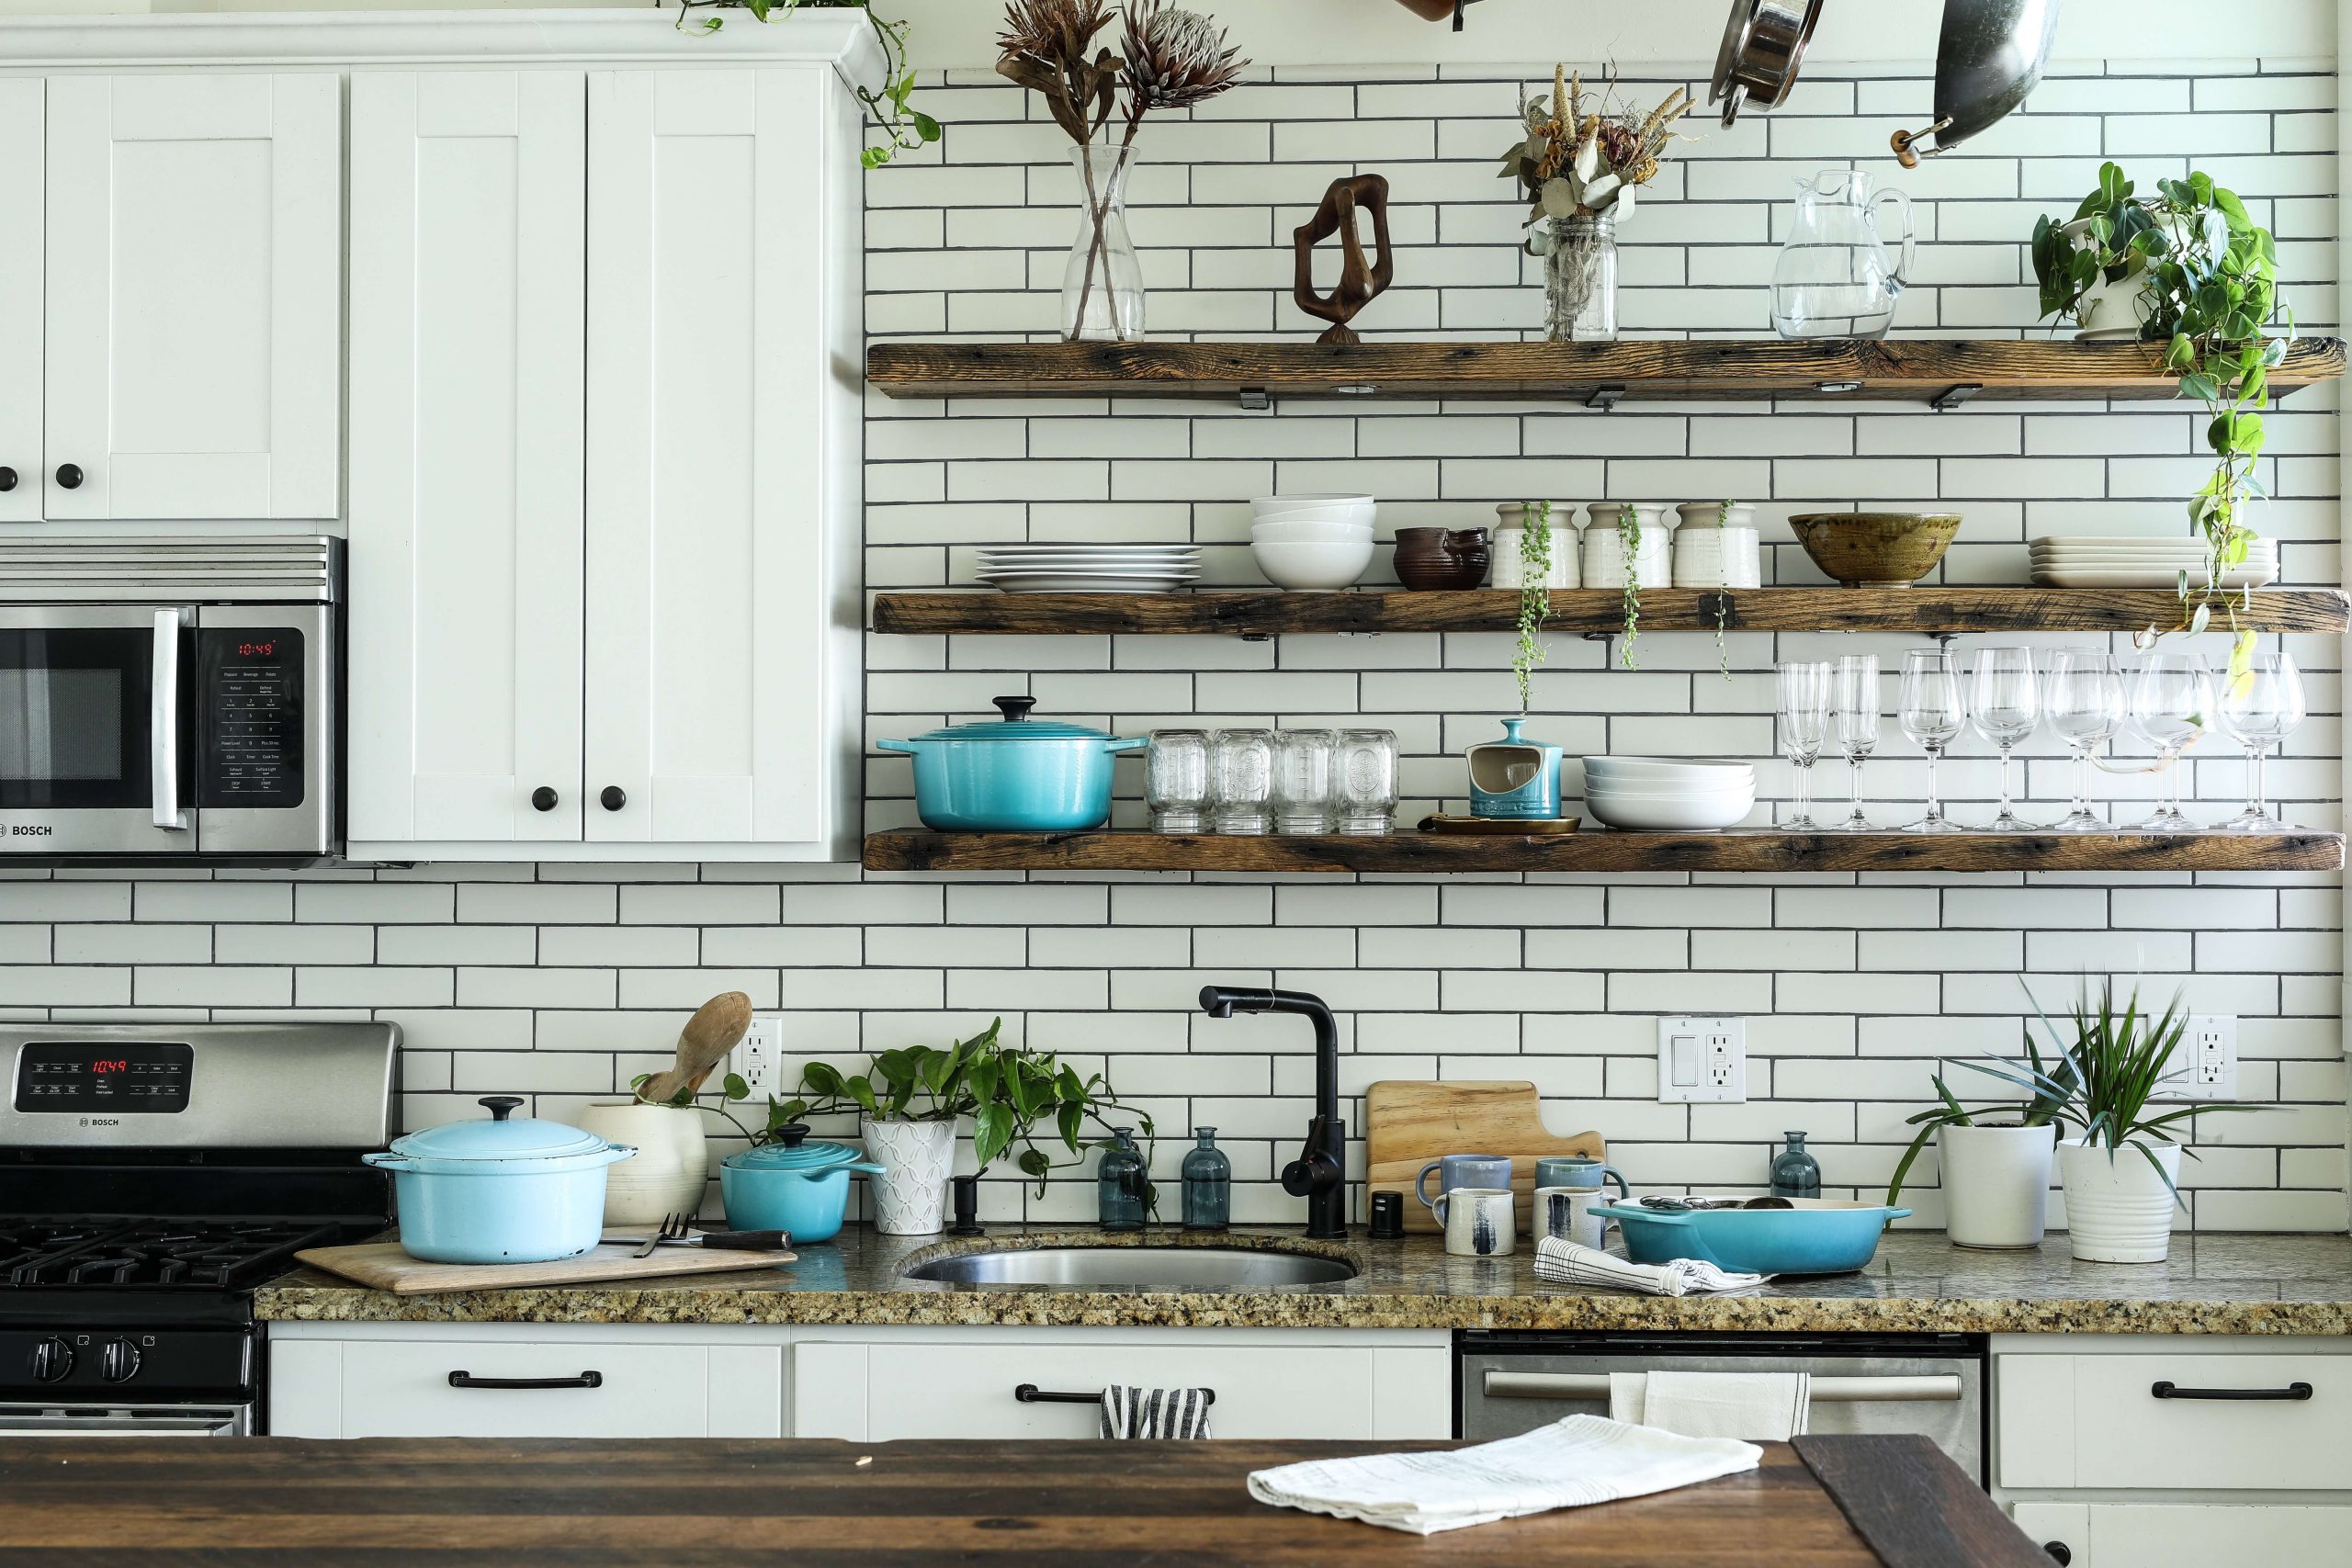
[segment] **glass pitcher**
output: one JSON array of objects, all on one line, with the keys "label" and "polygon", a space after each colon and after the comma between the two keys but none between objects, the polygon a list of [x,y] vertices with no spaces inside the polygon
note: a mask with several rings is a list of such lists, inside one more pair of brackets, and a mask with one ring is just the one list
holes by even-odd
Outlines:
[{"label": "glass pitcher", "polygon": [[[1870,175],[1859,170],[1833,169],[1798,182],[1795,221],[1775,264],[1771,286],[1772,324],[1782,338],[1883,337],[1891,324],[1900,295],[1911,274],[1916,249],[1909,199],[1900,189],[1871,190]],[[1878,222],[1878,208],[1892,200],[1901,213],[1901,261],[1893,262]]]}]

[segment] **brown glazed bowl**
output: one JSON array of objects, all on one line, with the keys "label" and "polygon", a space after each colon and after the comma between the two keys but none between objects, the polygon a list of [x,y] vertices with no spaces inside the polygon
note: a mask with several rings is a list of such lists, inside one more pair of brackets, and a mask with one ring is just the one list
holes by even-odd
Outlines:
[{"label": "brown glazed bowl", "polygon": [[1485,528],[1452,530],[1437,527],[1398,529],[1396,535],[1395,570],[1400,581],[1410,591],[1469,590],[1478,588],[1485,581],[1490,563],[1488,537]]},{"label": "brown glazed bowl", "polygon": [[1788,521],[1797,538],[1815,565],[1832,580],[1849,586],[1909,586],[1927,575],[1940,560],[1962,523],[1961,515],[1858,512],[1794,515]]}]

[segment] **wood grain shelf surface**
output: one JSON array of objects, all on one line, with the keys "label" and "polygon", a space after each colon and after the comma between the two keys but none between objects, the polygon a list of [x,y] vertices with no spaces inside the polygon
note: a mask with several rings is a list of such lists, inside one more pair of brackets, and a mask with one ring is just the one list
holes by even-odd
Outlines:
[{"label": "wood grain shelf surface", "polygon": [[[1139,396],[1234,399],[1242,395],[1567,401],[1743,400],[2136,400],[2174,398],[2177,378],[2162,371],[2154,346],[2041,340],[1831,339],[1794,341],[1744,339],[1593,344],[1376,341],[1344,346],[1299,342],[1150,342],[1129,344],[881,342],[867,349],[867,379],[889,397]],[[2275,396],[2345,374],[2346,350],[2338,338],[2303,338],[2268,378]]]},{"label": "wood grain shelf surface", "polygon": [[[873,629],[898,634],[1152,635],[1510,631],[1519,624],[1517,591],[1292,592],[1266,590],[1163,593],[1008,593],[984,591],[884,592],[874,598]],[[1651,589],[1641,593],[1643,631],[1715,630],[1720,604],[1724,629],[1732,631],[1855,630],[1911,634],[2041,631],[2116,632],[2180,625],[2181,603],[2172,591],[2003,587],[1848,588],[1830,586],[1730,590]],[[2352,599],[2337,589],[2289,589],[2255,592],[2251,610],[2239,611],[2239,625],[2261,632],[2337,633],[2352,626]],[[1555,591],[1547,633],[1617,633],[1624,622],[1622,594],[1614,589]]]},{"label": "wood grain shelf surface", "polygon": [[863,845],[865,869],[903,872],[1135,872],[1399,874],[1567,872],[2120,872],[2331,871],[2344,866],[2344,837],[2314,830],[2266,834],[2028,833],[2024,834],[1794,833],[1773,829],[1741,829],[1717,833],[1589,831],[1568,836],[1519,838],[1426,834],[1407,829],[1386,837],[1228,837],[1108,831],[1063,834],[944,832],[901,829],[869,835]]}]

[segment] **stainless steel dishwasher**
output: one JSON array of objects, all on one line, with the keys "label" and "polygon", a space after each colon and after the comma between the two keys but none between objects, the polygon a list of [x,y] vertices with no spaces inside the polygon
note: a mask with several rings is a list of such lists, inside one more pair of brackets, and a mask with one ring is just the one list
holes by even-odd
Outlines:
[{"label": "stainless steel dishwasher", "polygon": [[1979,1484],[1984,1483],[1986,1339],[1977,1335],[1630,1334],[1468,1330],[1455,1338],[1455,1430],[1464,1438],[1483,1439],[1517,1435],[1573,1414],[1609,1414],[1610,1373],[1651,1371],[1808,1372],[1813,1376],[1810,1429],[1816,1433],[1901,1433],[1928,1436]]}]

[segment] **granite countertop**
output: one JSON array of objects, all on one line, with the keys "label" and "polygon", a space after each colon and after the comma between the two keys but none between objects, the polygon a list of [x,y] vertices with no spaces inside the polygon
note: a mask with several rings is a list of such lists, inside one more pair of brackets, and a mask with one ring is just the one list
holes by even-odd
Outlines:
[{"label": "granite countertop", "polygon": [[[1528,1247],[1501,1260],[1448,1257],[1435,1235],[1394,1241],[1306,1242],[1296,1231],[1251,1226],[1216,1236],[1162,1230],[1122,1237],[1090,1229],[994,1227],[986,1238],[889,1237],[853,1226],[832,1243],[802,1247],[798,1262],[782,1269],[652,1281],[395,1296],[304,1268],[260,1289],[256,1314],[266,1321],[1086,1325],[1330,1328],[2098,1333],[2339,1336],[2352,1334],[2352,1239],[2341,1235],[2179,1235],[2163,1265],[2076,1263],[2061,1235],[2029,1252],[1984,1252],[1954,1248],[1939,1232],[1891,1232],[1866,1271],[1770,1285],[1752,1294],[1664,1298],[1540,1280]],[[975,1288],[902,1279],[903,1267],[955,1252],[1012,1246],[1136,1244],[1283,1248],[1346,1258],[1360,1272],[1338,1284],[1236,1292],[1167,1292],[1090,1287]]]}]

